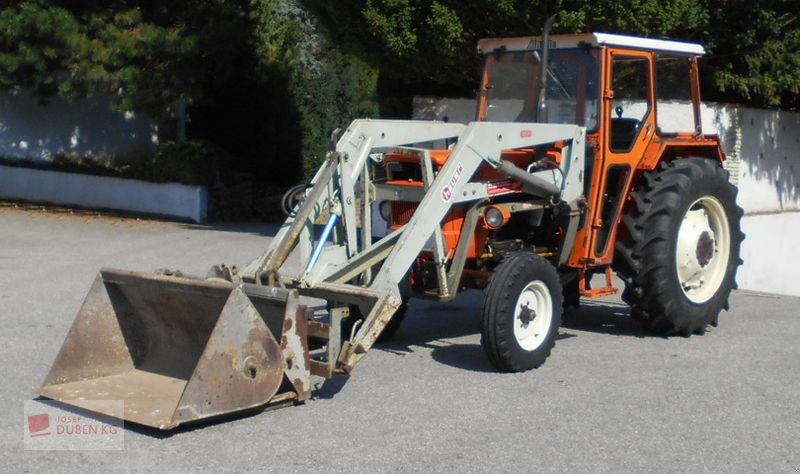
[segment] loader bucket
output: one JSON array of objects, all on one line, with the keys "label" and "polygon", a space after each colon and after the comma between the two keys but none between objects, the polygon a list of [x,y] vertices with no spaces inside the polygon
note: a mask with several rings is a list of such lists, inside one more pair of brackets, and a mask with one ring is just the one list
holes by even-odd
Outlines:
[{"label": "loader bucket", "polygon": [[39,393],[43,396],[82,408],[112,416],[120,416],[103,406],[102,400],[124,401],[124,420],[161,429],[169,429],[184,423],[263,406],[277,400],[306,399],[308,352],[304,338],[296,333],[306,326],[298,323],[304,311],[296,291],[212,280],[195,279],[103,269],[96,278]]}]

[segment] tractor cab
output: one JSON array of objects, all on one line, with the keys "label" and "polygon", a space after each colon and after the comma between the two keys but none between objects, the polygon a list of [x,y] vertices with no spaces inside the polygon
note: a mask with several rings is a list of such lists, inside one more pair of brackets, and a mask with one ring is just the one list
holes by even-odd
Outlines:
[{"label": "tractor cab", "polygon": [[[486,58],[476,119],[481,121],[528,122],[575,124],[586,127],[589,134],[608,128],[609,150],[624,151],[634,144],[637,132],[649,124],[654,125],[660,134],[700,133],[699,93],[696,58],[704,53],[704,47],[695,44],[601,33],[549,36],[546,78],[541,78],[543,49],[539,37],[484,39],[479,42],[478,49]],[[662,106],[664,112],[659,115],[656,105]],[[543,94],[540,89],[543,83],[546,89]]]},{"label": "tractor cab", "polygon": [[[615,229],[636,174],[654,169],[664,156],[668,159],[681,155],[704,156],[722,160],[716,137],[703,137],[701,128],[700,99],[697,58],[706,52],[701,45],[683,42],[601,33],[572,35],[551,35],[544,49],[540,37],[498,38],[480,40],[478,50],[486,58],[475,117],[479,121],[530,122],[586,126],[587,146],[584,180],[585,197],[588,203],[595,203],[580,230],[569,263],[575,268],[609,264],[613,260]],[[542,68],[542,60],[546,53],[547,64]]]},{"label": "tractor cab", "polygon": [[[577,239],[566,264],[572,268],[587,270],[610,265],[613,259],[616,230],[628,193],[634,189],[635,178],[643,171],[653,170],[662,157],[670,158],[681,155],[704,156],[723,161],[716,137],[702,136],[697,58],[705,52],[702,45],[680,42],[602,33],[548,36],[546,49],[540,37],[496,38],[479,40],[478,49],[485,59],[476,113],[478,122],[570,124],[585,127],[587,137],[585,167],[582,178],[587,215],[577,233]],[[504,150],[502,157],[523,169],[553,169],[560,165],[564,143],[555,142],[546,147]],[[422,187],[418,156],[404,152],[386,154],[385,164],[391,184]],[[393,229],[405,225],[415,207],[415,203],[394,201],[384,214]],[[473,177],[473,181],[497,181],[499,186],[515,186],[502,180],[491,166],[484,164]],[[470,257],[478,256],[491,228],[478,226]],[[442,168],[450,155],[449,149],[431,151],[435,172]],[[446,221],[460,221],[463,212],[456,207]],[[455,227],[447,248],[452,252],[459,232]]]}]

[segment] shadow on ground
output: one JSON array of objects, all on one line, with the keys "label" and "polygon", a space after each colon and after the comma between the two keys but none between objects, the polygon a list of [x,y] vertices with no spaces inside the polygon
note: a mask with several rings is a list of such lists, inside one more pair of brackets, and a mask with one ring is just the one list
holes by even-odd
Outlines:
[{"label": "shadow on ground", "polygon": [[[403,324],[392,340],[374,345],[374,350],[400,355],[412,354],[422,348],[429,349],[432,359],[444,365],[473,372],[494,373],[498,372],[490,363],[476,337],[480,332],[480,313],[481,293],[472,291],[464,294],[451,303],[440,303],[424,301],[413,301]],[[580,308],[570,309],[565,313],[559,340],[580,338],[582,333],[594,333],[612,336],[658,337],[644,328],[641,323],[631,318],[628,306],[620,303],[582,300]],[[264,412],[262,408],[204,420],[195,424],[183,425],[173,430],[163,431],[132,423],[125,423],[125,429],[145,436],[162,439],[236,419],[246,418]],[[349,378],[345,375],[336,375],[331,379],[314,385],[312,399],[330,399],[336,396],[346,384]],[[95,418],[99,415],[74,407],[56,402],[60,408],[84,416]]]},{"label": "shadow on ground", "polygon": [[376,349],[395,354],[409,354],[420,348],[426,348],[431,350],[434,359],[444,364],[468,370],[479,371],[495,371],[485,358],[479,344],[465,343],[453,340],[480,333],[480,292],[466,292],[450,303],[440,303],[425,301],[412,301],[402,326],[391,340],[376,345]]},{"label": "shadow on ground", "polygon": [[622,303],[598,300],[582,300],[579,308],[572,308],[564,312],[562,328],[580,331],[621,336],[631,336],[643,338],[648,337],[662,337],[648,330],[641,322],[634,319],[630,316],[630,307]]},{"label": "shadow on ground", "polygon": [[69,413],[119,428],[124,428],[125,432],[130,432],[156,439],[166,439],[180,434],[203,429],[225,422],[254,416],[268,410],[261,408],[246,410],[232,414],[204,419],[193,423],[181,425],[176,428],[168,430],[163,430],[119,419],[47,398],[39,396],[33,399]]},{"label": "shadow on ground", "polygon": [[[479,343],[457,340],[463,337],[480,334],[480,292],[468,292],[451,303],[413,302],[402,326],[392,340],[376,345],[374,349],[397,354],[408,354],[419,348],[431,349],[431,358],[440,363],[460,369],[479,372],[498,372],[489,362]],[[565,312],[559,340],[580,337],[581,333],[607,334],[611,336],[660,337],[647,330],[640,322],[630,317],[630,308],[625,304],[609,301],[596,301],[582,300],[580,308],[573,308]]]},{"label": "shadow on ground", "polygon": [[206,224],[195,224],[185,223],[181,224],[182,228],[193,230],[228,232],[243,233],[255,235],[259,235],[270,238],[274,236],[282,225],[280,222],[255,222],[218,222]]}]

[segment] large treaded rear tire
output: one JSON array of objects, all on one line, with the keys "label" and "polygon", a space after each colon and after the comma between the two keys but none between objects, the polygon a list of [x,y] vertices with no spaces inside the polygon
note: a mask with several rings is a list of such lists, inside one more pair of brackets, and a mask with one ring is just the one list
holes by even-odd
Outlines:
[{"label": "large treaded rear tire", "polygon": [[[639,189],[631,194],[632,201],[622,220],[629,238],[616,242],[616,269],[627,280],[623,298],[632,308],[632,316],[643,321],[654,331],[666,335],[680,334],[686,336],[703,333],[709,324],[716,325],[720,311],[728,308],[728,297],[735,284],[736,268],[742,263],[739,257],[740,244],[744,237],[740,229],[741,209],[735,204],[737,188],[729,182],[727,172],[717,161],[701,158],[681,158],[662,165],[659,170],[646,173]],[[697,235],[696,242],[687,236]]]},{"label": "large treaded rear tire", "polygon": [[[491,363],[500,371],[519,372],[539,367],[549,355],[555,343],[562,316],[562,288],[558,272],[550,262],[532,253],[519,252],[506,257],[493,274],[485,291],[482,312],[481,344]],[[523,315],[523,307],[525,311],[536,309]]]}]

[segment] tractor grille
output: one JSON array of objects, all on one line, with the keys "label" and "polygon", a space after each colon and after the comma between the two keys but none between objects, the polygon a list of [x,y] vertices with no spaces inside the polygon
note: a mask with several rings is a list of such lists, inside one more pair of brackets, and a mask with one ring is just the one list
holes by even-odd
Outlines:
[{"label": "tractor grille", "polygon": [[409,222],[419,203],[411,202],[405,202],[395,201],[391,203],[392,223],[394,225],[404,225]]}]

